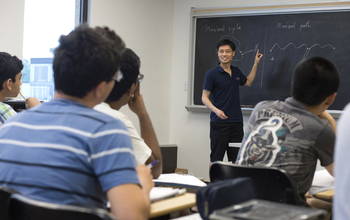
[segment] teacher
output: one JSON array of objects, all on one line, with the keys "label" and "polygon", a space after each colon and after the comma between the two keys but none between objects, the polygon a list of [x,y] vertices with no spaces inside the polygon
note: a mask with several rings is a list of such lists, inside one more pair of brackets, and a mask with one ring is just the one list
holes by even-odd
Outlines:
[{"label": "teacher", "polygon": [[257,50],[253,67],[247,77],[242,73],[240,69],[230,64],[231,63],[235,54],[235,44],[231,41],[227,39],[223,39],[217,45],[217,52],[220,63],[215,67],[211,69],[206,73],[203,85],[202,100],[203,104],[209,108],[212,111],[210,117],[210,134],[211,144],[210,165],[215,161],[222,161],[225,153],[227,151],[228,160],[234,162],[236,159],[237,153],[234,149],[230,149],[228,145],[231,142],[238,143],[242,141],[243,135],[243,119],[240,105],[239,86],[251,86],[251,85],[255,78],[258,65],[263,55]]}]

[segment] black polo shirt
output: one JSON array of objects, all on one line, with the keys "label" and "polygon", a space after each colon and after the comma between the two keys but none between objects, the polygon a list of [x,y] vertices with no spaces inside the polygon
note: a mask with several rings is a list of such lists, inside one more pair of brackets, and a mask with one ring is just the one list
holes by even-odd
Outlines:
[{"label": "black polo shirt", "polygon": [[231,65],[232,72],[231,76],[218,64],[217,66],[211,69],[206,73],[203,85],[203,89],[210,91],[210,99],[213,105],[217,108],[223,111],[228,118],[224,120],[218,118],[214,112],[211,112],[211,117],[210,115],[211,122],[242,122],[243,120],[240,104],[239,86],[245,85],[247,78],[243,74],[240,69],[236,67]]}]

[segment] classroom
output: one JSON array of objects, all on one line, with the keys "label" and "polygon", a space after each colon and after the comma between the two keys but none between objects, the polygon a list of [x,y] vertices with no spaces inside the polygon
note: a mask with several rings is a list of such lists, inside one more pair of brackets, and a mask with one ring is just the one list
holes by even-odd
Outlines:
[{"label": "classroom", "polygon": [[[209,127],[209,112],[191,112],[186,109],[188,98],[189,63],[191,58],[189,53],[191,44],[190,37],[191,7],[202,8],[217,8],[266,5],[278,5],[281,1],[273,0],[267,0],[263,2],[255,0],[239,1],[211,0],[127,0],[90,0],[90,16],[89,20],[91,26],[107,26],[112,29],[123,38],[127,46],[136,51],[142,60],[141,71],[145,76],[142,86],[142,92],[160,144],[165,145],[175,144],[178,148],[177,167],[187,169],[193,175],[209,180],[209,156],[210,152]],[[6,51],[21,58],[23,43],[24,7],[24,0],[0,0],[0,45],[1,51]],[[285,0],[284,4],[291,4],[306,3],[306,1],[294,0]],[[126,109],[122,109],[133,121],[137,122],[136,117]],[[308,0],[307,3],[314,3],[330,2],[326,0]],[[250,113],[246,113],[243,120],[247,122]]]}]

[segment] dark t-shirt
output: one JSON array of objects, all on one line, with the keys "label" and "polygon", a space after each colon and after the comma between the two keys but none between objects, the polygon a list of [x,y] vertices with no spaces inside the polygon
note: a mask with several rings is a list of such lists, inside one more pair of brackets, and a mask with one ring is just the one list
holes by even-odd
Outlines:
[{"label": "dark t-shirt", "polygon": [[210,115],[211,122],[242,122],[243,120],[240,104],[239,86],[242,86],[246,83],[247,79],[240,70],[240,69],[231,65],[232,72],[231,76],[218,64],[217,66],[211,69],[206,73],[203,85],[204,90],[210,91],[210,99],[213,105],[217,108],[223,111],[228,118],[224,120],[218,118],[214,112],[211,112],[211,117]]},{"label": "dark t-shirt", "polygon": [[242,146],[238,155],[236,163],[244,165],[274,167],[283,169],[290,173],[294,179],[299,190],[300,199],[306,204],[304,194],[310,189],[316,167],[317,160],[319,159],[322,166],[327,166],[333,164],[333,155],[335,139],[335,133],[329,124],[327,120],[321,119],[312,113],[304,106],[293,98],[289,98],[284,101],[264,101],[257,104],[252,113],[245,131]]}]

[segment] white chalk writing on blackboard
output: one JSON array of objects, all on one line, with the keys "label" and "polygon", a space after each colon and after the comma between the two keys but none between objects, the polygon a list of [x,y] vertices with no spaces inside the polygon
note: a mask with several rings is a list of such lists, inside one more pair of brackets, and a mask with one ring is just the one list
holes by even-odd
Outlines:
[{"label": "white chalk writing on blackboard", "polygon": [[278,23],[276,25],[276,29],[295,29],[296,25],[296,22],[295,22],[291,24],[287,23],[286,24]]},{"label": "white chalk writing on blackboard", "polygon": [[301,24],[300,27],[300,31],[304,28],[311,28],[310,21],[308,21],[304,24]]},{"label": "white chalk writing on blackboard", "polygon": [[205,27],[205,33],[210,32],[225,32],[225,25],[221,25],[223,26],[218,26],[214,27],[208,26]]},{"label": "white chalk writing on blackboard", "polygon": [[[225,25],[212,27],[213,26],[206,25],[204,31],[206,33],[211,32],[215,33],[216,32],[224,32],[226,31],[226,27]],[[227,30],[232,34],[236,31],[242,29],[239,23],[238,23],[234,26],[229,26]]]},{"label": "white chalk writing on blackboard", "polygon": [[303,58],[304,60],[308,55],[309,53],[312,48],[317,46],[322,49],[326,47],[331,47],[334,51],[335,49],[335,47],[333,45],[329,44],[322,45],[322,46],[319,44],[318,43],[314,44],[311,46],[310,47],[305,44],[301,44],[300,46],[296,46],[295,44],[291,42],[292,43],[288,43],[285,47],[281,47],[278,43],[275,43],[270,50],[271,53],[273,51],[275,47],[277,47],[281,50],[285,50],[290,46],[294,47],[290,52],[286,54],[282,57],[280,57],[277,59],[275,57],[271,57],[271,61],[279,60],[293,52],[303,47],[305,47],[305,52]]}]

